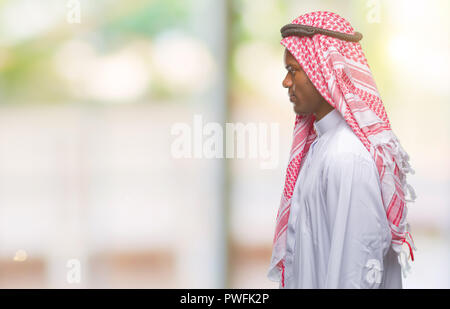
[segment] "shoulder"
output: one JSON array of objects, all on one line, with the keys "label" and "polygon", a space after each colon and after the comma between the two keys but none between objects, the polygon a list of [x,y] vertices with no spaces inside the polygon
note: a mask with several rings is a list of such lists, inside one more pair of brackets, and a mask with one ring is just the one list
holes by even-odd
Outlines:
[{"label": "shoulder", "polygon": [[373,159],[369,152],[360,140],[353,131],[348,124],[344,123],[339,128],[335,133],[331,140],[328,155],[328,159],[334,161],[342,161],[346,162],[350,160],[362,161],[366,161],[370,163]]},{"label": "shoulder", "polygon": [[328,172],[351,172],[352,170],[359,169],[363,170],[368,169],[376,168],[375,164],[373,159],[362,154],[356,152],[348,151],[344,151],[328,156],[325,167]]},{"label": "shoulder", "polygon": [[380,187],[381,184],[376,166],[373,160],[354,152],[341,152],[329,157],[322,171],[321,186],[327,193],[330,189],[330,192],[349,192],[353,190],[356,192],[371,192]]},{"label": "shoulder", "polygon": [[344,183],[359,186],[365,186],[369,184],[371,186],[376,184],[381,185],[376,165],[373,159],[359,153],[350,151],[343,151],[328,157],[323,170],[323,180],[325,181],[324,185],[326,186],[330,184],[330,182],[335,184]]},{"label": "shoulder", "polygon": [[324,167],[328,172],[339,173],[349,173],[355,170],[376,169],[376,166],[374,160],[369,152],[347,123],[343,123],[336,131],[333,137],[330,141],[329,150],[327,154]]}]

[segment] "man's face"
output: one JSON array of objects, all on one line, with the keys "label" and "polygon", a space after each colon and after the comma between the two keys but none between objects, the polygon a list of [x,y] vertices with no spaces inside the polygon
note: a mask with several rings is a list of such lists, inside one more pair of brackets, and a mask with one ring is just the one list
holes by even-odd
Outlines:
[{"label": "man's face", "polygon": [[294,112],[297,114],[310,114],[316,112],[325,100],[323,98],[309,79],[307,75],[295,58],[287,49],[285,49],[284,58],[284,63],[287,70],[288,71],[282,83],[283,87],[288,89],[288,93],[290,100],[294,105]]}]

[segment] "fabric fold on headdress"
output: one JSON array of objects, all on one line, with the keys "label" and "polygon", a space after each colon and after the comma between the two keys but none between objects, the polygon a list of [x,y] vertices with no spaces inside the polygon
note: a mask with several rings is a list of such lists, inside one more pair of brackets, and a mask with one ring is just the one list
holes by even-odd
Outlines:
[{"label": "fabric fold on headdress", "polygon": [[[404,276],[409,269],[408,258],[414,261],[413,250],[416,250],[406,219],[407,215],[406,202],[414,202],[416,195],[414,189],[406,180],[406,173],[415,174],[409,162],[409,156],[401,145],[399,140],[392,130],[384,107],[370,69],[360,44],[356,42],[345,41],[322,34],[316,34],[311,37],[305,36],[287,36],[281,40],[281,44],[286,47],[302,67],[313,84],[327,102],[339,112],[372,156],[379,172],[383,204],[391,231],[392,239],[391,243],[393,250],[399,254],[398,258]],[[311,115],[296,115],[290,157],[286,172],[285,184],[277,215],[271,262],[268,273],[269,280],[280,281],[284,287],[284,260],[286,252],[286,239],[291,200],[296,182],[303,160],[316,136],[313,127],[315,116]],[[302,15],[292,21],[292,24],[300,24],[350,34],[356,33],[349,22],[335,13],[320,11]],[[403,251],[404,244],[408,244],[409,256]],[[409,198],[405,195],[409,192]]]}]

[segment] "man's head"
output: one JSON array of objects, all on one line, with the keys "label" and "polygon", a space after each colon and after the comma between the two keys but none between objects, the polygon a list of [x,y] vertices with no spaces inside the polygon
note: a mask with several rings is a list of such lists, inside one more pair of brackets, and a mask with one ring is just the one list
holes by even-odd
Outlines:
[{"label": "man's head", "polygon": [[313,113],[316,115],[316,119],[319,120],[330,111],[334,108],[321,96],[321,95],[317,90],[293,55],[290,53],[288,49],[285,49],[284,56],[284,62],[286,70],[288,71],[282,83],[283,87],[288,89],[288,95],[291,101],[294,105],[294,109],[295,113],[300,115]]}]

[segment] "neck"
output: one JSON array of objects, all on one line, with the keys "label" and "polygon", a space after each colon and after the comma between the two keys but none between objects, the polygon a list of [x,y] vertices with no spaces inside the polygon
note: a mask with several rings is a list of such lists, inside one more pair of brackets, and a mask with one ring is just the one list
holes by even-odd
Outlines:
[{"label": "neck", "polygon": [[314,113],[316,121],[318,121],[321,119],[330,112],[334,109],[333,107],[324,100],[323,103],[323,105],[322,103],[316,112],[314,112]]}]

